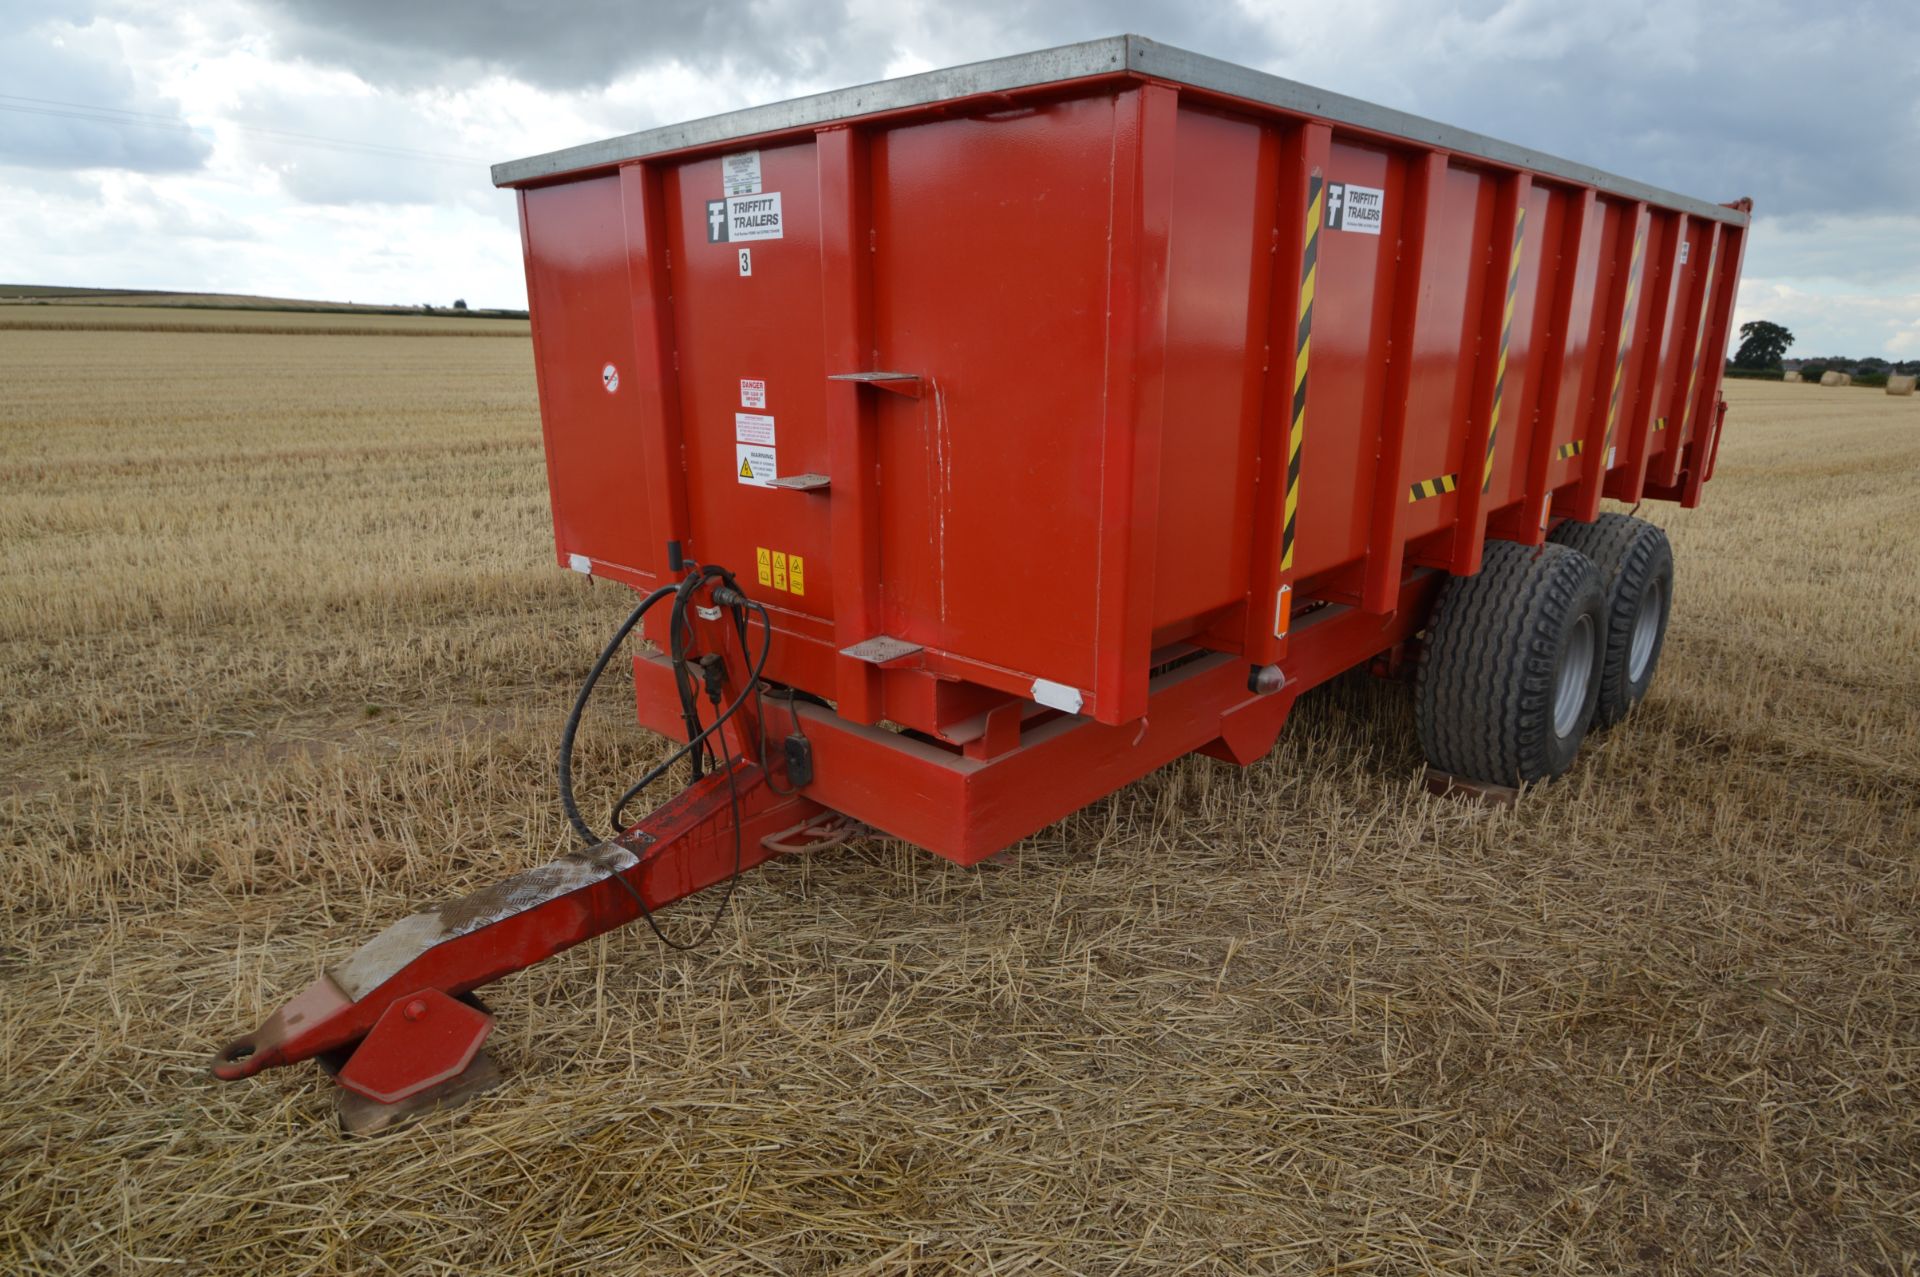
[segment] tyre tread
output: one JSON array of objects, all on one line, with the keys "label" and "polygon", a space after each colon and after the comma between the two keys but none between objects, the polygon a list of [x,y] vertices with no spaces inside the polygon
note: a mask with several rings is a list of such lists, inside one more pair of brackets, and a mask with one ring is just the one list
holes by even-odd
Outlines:
[{"label": "tyre tread", "polygon": [[[1480,573],[1448,582],[1435,608],[1421,655],[1416,696],[1416,728],[1430,764],[1441,770],[1482,782],[1511,785],[1558,775],[1572,759],[1555,760],[1552,715],[1554,673],[1562,630],[1573,611],[1600,608],[1600,584],[1596,570],[1576,549],[1553,543],[1531,548],[1514,542],[1489,541]],[[1576,749],[1581,731],[1572,736]]]}]

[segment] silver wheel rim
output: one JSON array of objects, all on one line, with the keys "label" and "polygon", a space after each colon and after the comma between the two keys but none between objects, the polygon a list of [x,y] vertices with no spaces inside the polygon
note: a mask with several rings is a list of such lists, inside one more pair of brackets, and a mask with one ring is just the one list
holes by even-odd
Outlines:
[{"label": "silver wheel rim", "polygon": [[1590,615],[1584,613],[1578,617],[1565,645],[1555,679],[1555,692],[1553,706],[1553,720],[1556,736],[1564,738],[1570,735],[1578,725],[1584,708],[1592,675],[1595,646],[1594,626]]},{"label": "silver wheel rim", "polygon": [[1656,577],[1643,590],[1631,631],[1628,665],[1628,680],[1630,684],[1640,683],[1650,664],[1656,640],[1660,631],[1664,586],[1660,578]]}]

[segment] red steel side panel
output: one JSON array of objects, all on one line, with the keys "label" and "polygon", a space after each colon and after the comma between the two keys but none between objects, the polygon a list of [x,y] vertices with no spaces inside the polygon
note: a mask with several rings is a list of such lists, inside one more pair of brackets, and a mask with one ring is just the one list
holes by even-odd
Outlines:
[{"label": "red steel side panel", "polygon": [[1178,119],[1178,179],[1174,187],[1168,292],[1165,442],[1161,452],[1159,533],[1155,550],[1153,623],[1162,642],[1191,633],[1187,622],[1246,600],[1253,544],[1246,531],[1252,524],[1263,372],[1261,361],[1249,356],[1264,344],[1277,178],[1277,156],[1262,156],[1264,129],[1255,122],[1204,109],[1184,108]]},{"label": "red steel side panel", "polygon": [[[1030,699],[1123,728],[1146,711],[1153,650],[1184,639],[1254,664],[1292,661],[1279,589],[1297,611],[1322,601],[1384,616],[1404,607],[1414,570],[1476,571],[1486,537],[1538,541],[1552,516],[1592,517],[1603,498],[1696,500],[1717,441],[1720,368],[1744,238],[1743,228],[1426,145],[1123,72],[770,136],[757,144],[759,186],[782,200],[779,236],[721,243],[712,230],[726,156],[757,149],[752,139],[629,162],[523,190],[523,224],[559,552],[638,584],[657,579],[671,537],[695,560],[729,565],[775,615],[771,677],[830,699],[856,724],[886,719],[985,756],[986,716]],[[740,467],[757,439],[780,476],[825,475],[816,491],[770,489]],[[920,647],[883,671],[839,650],[883,634]],[[916,376],[912,395],[828,378],[876,371]]]},{"label": "red steel side panel", "polygon": [[[830,551],[829,499],[804,492],[774,490],[741,481],[742,448],[770,439],[781,474],[827,473],[832,459],[824,422],[828,385],[824,374],[816,148],[811,140],[759,151],[763,190],[782,195],[783,237],[734,244],[708,242],[708,203],[723,194],[719,157],[684,162],[669,170],[662,184],[668,215],[667,240],[674,265],[674,348],[677,353],[684,466],[690,499],[690,553],[699,560],[732,566],[771,608],[828,621],[833,613],[834,562]],[[787,570],[784,585],[773,580],[771,555],[775,552],[804,561],[798,588]],[[768,581],[758,580],[759,550],[768,550]],[[744,275],[740,253],[748,254]]]},{"label": "red steel side panel", "polygon": [[1315,291],[1295,570],[1301,580],[1364,555],[1370,539],[1371,492],[1386,391],[1384,376],[1389,360],[1389,331],[1399,230],[1406,203],[1406,165],[1378,146],[1343,143],[1336,138],[1327,166],[1326,182],[1384,188],[1387,226],[1379,236],[1332,230],[1323,225],[1318,237]]},{"label": "red steel side panel", "polygon": [[875,367],[928,375],[934,386],[921,400],[875,394],[883,632],[1086,691],[1094,680],[1099,502],[1115,101],[1106,96],[1051,104],[1006,118],[939,120],[892,129],[873,138]]},{"label": "red steel side panel", "polygon": [[639,436],[631,427],[638,400],[651,392],[636,371],[620,181],[610,174],[567,184],[524,191],[521,198],[530,308],[535,336],[536,368],[559,561],[565,566],[575,555],[634,579],[649,579],[653,561],[648,551],[652,501],[662,479],[648,470]]}]

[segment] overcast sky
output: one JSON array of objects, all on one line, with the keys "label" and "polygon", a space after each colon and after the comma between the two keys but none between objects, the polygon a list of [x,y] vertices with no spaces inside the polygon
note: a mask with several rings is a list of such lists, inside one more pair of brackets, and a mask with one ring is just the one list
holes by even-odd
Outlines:
[{"label": "overcast sky", "polygon": [[1718,202],[1751,194],[1757,209],[1737,317],[1783,321],[1800,336],[1794,352],[1920,357],[1920,49],[1913,0],[1821,4],[1594,0],[1370,0],[1185,3],[721,0],[197,0],[191,5],[123,0],[0,0],[0,282],[172,288],[368,301],[525,305],[513,197],[490,186],[488,163],[762,102],[1127,30],[1499,137]]}]

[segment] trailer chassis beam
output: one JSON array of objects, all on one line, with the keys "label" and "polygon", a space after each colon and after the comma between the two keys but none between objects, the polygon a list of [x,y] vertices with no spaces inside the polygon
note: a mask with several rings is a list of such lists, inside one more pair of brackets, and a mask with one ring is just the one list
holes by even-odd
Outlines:
[{"label": "trailer chassis beam", "polygon": [[[972,865],[1195,750],[1246,766],[1268,753],[1298,696],[1412,637],[1424,624],[1446,574],[1419,568],[1405,577],[1392,605],[1380,613],[1340,604],[1314,609],[1292,629],[1281,688],[1267,694],[1249,689],[1250,663],[1241,655],[1193,648],[1156,653],[1146,715],[1116,727],[1082,716],[1040,713],[1020,723],[1017,736],[990,752],[955,749],[921,734],[848,722],[828,708],[794,700],[768,712],[767,730],[777,737],[791,731],[808,740],[815,768],[806,793],[824,806],[963,865]],[[677,740],[686,735],[676,713],[670,664],[658,654],[641,654],[633,659],[637,707],[642,725]]]}]

